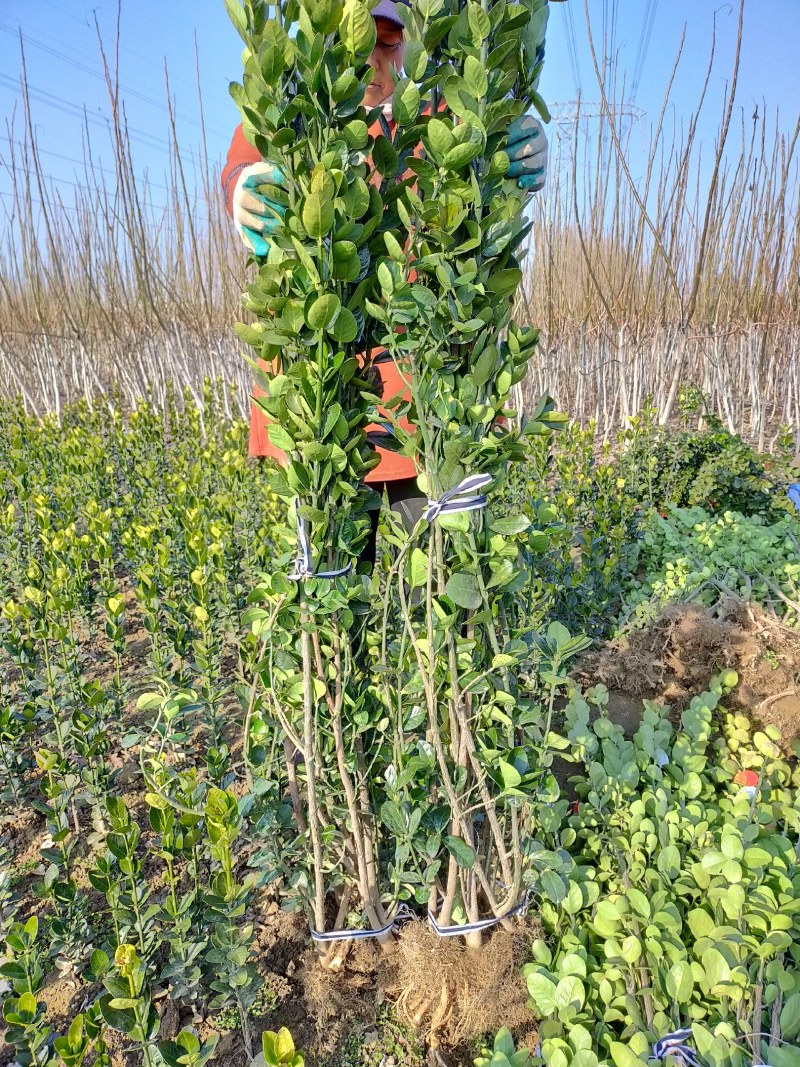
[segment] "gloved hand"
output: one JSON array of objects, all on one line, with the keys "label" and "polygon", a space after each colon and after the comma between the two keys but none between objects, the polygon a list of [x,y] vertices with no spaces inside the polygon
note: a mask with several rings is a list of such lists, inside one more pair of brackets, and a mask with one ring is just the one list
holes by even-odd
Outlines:
[{"label": "gloved hand", "polygon": [[548,157],[548,143],[542,123],[534,115],[525,115],[513,122],[510,128],[506,150],[511,162],[506,176],[517,179],[519,188],[525,190],[539,191],[545,186]]},{"label": "gloved hand", "polygon": [[262,162],[250,165],[243,169],[237,180],[232,199],[232,211],[234,223],[243,241],[256,256],[267,256],[270,246],[266,236],[276,229],[285,210],[284,205],[270,199],[268,195],[255,191],[266,184],[283,185],[284,177],[280,169],[269,163]]}]

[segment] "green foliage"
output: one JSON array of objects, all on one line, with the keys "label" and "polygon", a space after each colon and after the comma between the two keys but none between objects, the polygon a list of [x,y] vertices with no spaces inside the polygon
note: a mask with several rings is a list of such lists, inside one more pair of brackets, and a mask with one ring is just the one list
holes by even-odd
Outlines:
[{"label": "green foliage", "polygon": [[284,1026],[278,1032],[266,1031],[262,1034],[263,1061],[266,1067],[303,1067],[305,1061],[302,1053],[296,1050],[290,1031]]},{"label": "green foliage", "polygon": [[159,1051],[167,1067],[200,1067],[210,1060],[214,1058],[218,1037],[213,1035],[202,1042],[192,1031],[183,1030],[174,1041],[159,1042]]},{"label": "green foliage", "polygon": [[38,1001],[32,993],[24,992],[18,997],[8,997],[3,1004],[3,1016],[6,1026],[4,1038],[6,1042],[14,1047],[16,1052],[16,1060],[20,1067],[51,1067],[55,1062],[51,1048],[51,1027],[46,1023],[44,1015],[44,1004]]},{"label": "green foliage", "polygon": [[475,1067],[529,1067],[531,1060],[531,1055],[526,1049],[516,1050],[512,1034],[507,1028],[502,1028],[495,1037],[493,1045],[482,1050],[481,1055],[475,1058],[474,1063]]},{"label": "green foliage", "polygon": [[[652,425],[640,427],[641,419],[632,420],[632,430],[622,436],[628,438],[631,465],[640,468],[641,499],[660,509],[669,504],[681,507],[701,506],[710,511],[734,511],[747,516],[761,515],[768,522],[778,521],[789,509],[785,496],[785,488],[797,475],[791,435],[783,433],[773,454],[764,456],[737,435],[726,430],[718,418],[708,410],[708,402],[692,387],[684,387],[681,406],[684,426],[679,432]],[[696,429],[687,425],[698,410],[703,419]],[[644,412],[645,423],[650,423],[650,412]]]},{"label": "green foliage", "polygon": [[111,1061],[104,1035],[105,1024],[100,1003],[96,1001],[86,1011],[75,1016],[66,1035],[54,1038],[53,1048],[60,1062],[66,1067],[80,1067],[88,1062],[87,1057],[92,1056],[93,1067],[111,1067]]},{"label": "green foliage", "polygon": [[208,948],[205,953],[205,962],[209,971],[208,984],[216,994],[211,1001],[211,1007],[223,1007],[234,1002],[238,1008],[245,1042],[250,1053],[250,1038],[248,1013],[262,981],[254,966],[251,949],[254,938],[253,923],[243,921],[255,880],[251,875],[240,883],[236,881],[233,870],[234,858],[232,849],[240,830],[241,820],[236,798],[230,793],[212,787],[207,794],[205,809],[205,825],[209,840],[211,855],[218,867],[204,896],[205,913],[211,929]]},{"label": "green foliage", "polygon": [[[599,445],[594,424],[584,430],[572,422],[552,441],[536,436],[527,441],[527,462],[511,468],[503,502],[509,510],[520,509],[530,520],[531,565],[526,585],[519,593],[524,599],[524,613],[535,628],[555,618],[573,630],[596,636],[605,636],[621,603],[627,583],[636,565],[636,543],[644,513],[641,503],[642,472],[625,449],[627,441]],[[649,424],[630,432],[633,441],[650,434]]]},{"label": "green foliage", "polygon": [[[379,601],[375,579],[355,569],[375,505],[363,481],[376,461],[364,431],[374,421],[389,433],[393,447],[414,460],[420,487],[434,500],[478,471],[501,493],[509,462],[524,458],[523,437],[549,434],[563,422],[547,397],[517,431],[502,423],[538,341],[537,331],[511,321],[526,233],[525,196],[507,176],[509,127],[534,103],[547,15],[546,3],[467,5],[440,0],[405,11],[409,66],[392,93],[395,133],[363,104],[375,31],[367,4],[353,0],[343,5],[245,2],[228,8],[245,45],[243,84],[231,86],[248,138],[284,176],[285,209],[243,303],[257,319],[237,332],[255,350],[271,440],[287,457],[270,482],[289,510],[290,527],[279,530],[285,549],[254,594],[253,631],[265,644],[261,732],[278,723],[277,743],[286,754],[295,820],[305,836],[280,865],[316,929],[324,931],[329,898],[346,914],[351,894],[373,929],[387,925],[387,901],[442,899],[445,924],[457,913],[477,917],[479,892],[498,916],[516,902],[524,871],[510,839],[529,819],[528,807],[517,817],[514,801],[548,778],[543,709],[517,679],[540,655],[516,600],[528,566],[528,543],[463,513],[420,524],[408,545],[406,531],[386,530],[392,557]],[[408,384],[408,395],[380,401],[358,355],[382,345]],[[290,582],[283,570],[300,540],[302,522],[312,560],[300,558]],[[566,643],[547,689],[550,708],[566,652]],[[410,611],[404,590],[425,587],[424,598]],[[499,900],[493,887],[498,872],[507,888]],[[334,582],[311,572],[343,571]]]},{"label": "green foliage", "polygon": [[24,923],[13,923],[7,935],[5,943],[5,961],[0,967],[0,975],[11,983],[12,990],[19,994],[27,993],[34,994],[41,988],[44,978],[42,963],[42,946],[37,940],[39,929],[39,922],[37,916],[33,915]]},{"label": "green foliage", "polygon": [[790,623],[797,622],[800,611],[800,543],[796,519],[789,515],[771,523],[759,516],[748,517],[731,512],[713,515],[699,507],[684,509],[668,506],[663,515],[652,515],[645,525],[638,555],[643,574],[642,580],[629,581],[623,613],[623,619],[637,621],[651,619],[663,603],[688,600],[712,606],[726,592],[766,606]]},{"label": "green foliage", "polygon": [[[768,1037],[787,1023],[786,1039],[794,1037],[796,995],[800,990],[795,958],[800,942],[796,903],[799,874],[793,841],[800,827],[797,811],[798,772],[782,758],[775,729],[755,733],[743,716],[727,712],[722,701],[736,679],[735,672],[725,672],[683,712],[679,731],[672,726],[667,709],[646,701],[642,723],[630,741],[606,714],[607,693],[600,685],[583,696],[575,690],[565,711],[566,756],[583,772],[572,780],[580,800],[570,815],[567,800],[557,803],[546,839],[566,854],[567,892],[562,901],[545,903],[540,910],[548,939],[535,942],[526,975],[532,1006],[541,1020],[542,1055],[547,1063],[633,1063],[646,1058],[655,1038],[689,1025],[703,1060],[714,1065],[749,1063],[747,1034],[766,1035],[757,1052],[771,1063]],[[754,771],[759,782],[753,797],[733,781],[741,770]]]}]

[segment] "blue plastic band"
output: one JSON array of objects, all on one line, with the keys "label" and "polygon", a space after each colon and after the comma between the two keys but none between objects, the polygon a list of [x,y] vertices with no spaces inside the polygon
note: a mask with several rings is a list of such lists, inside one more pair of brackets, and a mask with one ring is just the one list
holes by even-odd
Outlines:
[{"label": "blue plastic band", "polygon": [[[351,568],[351,563],[337,570],[315,572],[309,539],[305,520],[297,513],[297,528],[298,550],[294,566],[294,571],[288,575],[289,580],[296,581],[313,578],[328,579],[333,579],[347,574]],[[299,509],[300,503],[296,498],[294,508]]]},{"label": "blue plastic band", "polygon": [[449,514],[483,509],[487,503],[486,495],[477,491],[491,484],[492,476],[486,473],[467,476],[458,485],[446,491],[439,500],[428,499],[428,507],[425,513],[425,518],[430,524],[441,514]]},{"label": "blue plastic band", "polygon": [[693,1036],[690,1028],[682,1028],[664,1036],[653,1045],[651,1060],[663,1060],[668,1056],[673,1058],[683,1067],[702,1067],[702,1062],[696,1052],[684,1043]]},{"label": "blue plastic band", "polygon": [[530,888],[519,903],[501,916],[489,918],[461,925],[441,926],[430,911],[428,911],[428,921],[430,926],[439,937],[453,937],[467,935],[471,933],[484,931],[510,918],[527,910],[531,892]]},{"label": "blue plastic band", "polygon": [[798,511],[800,511],[800,483],[796,483],[789,486],[787,492],[788,498]]},{"label": "blue plastic band", "polygon": [[346,941],[363,940],[382,936],[390,932],[403,922],[414,917],[412,913],[405,904],[400,904],[393,918],[384,926],[376,930],[364,930],[352,931],[338,930],[327,932],[320,932],[310,927],[310,933],[313,940],[318,943],[330,943]]}]

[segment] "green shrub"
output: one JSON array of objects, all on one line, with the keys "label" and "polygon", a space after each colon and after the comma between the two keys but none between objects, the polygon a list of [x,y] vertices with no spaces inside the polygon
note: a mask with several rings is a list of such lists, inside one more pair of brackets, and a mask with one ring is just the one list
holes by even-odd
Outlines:
[{"label": "green shrub", "polygon": [[[689,1041],[709,1067],[744,1067],[754,1054],[766,1063],[792,1064],[800,1051],[775,1044],[794,1041],[800,1031],[800,876],[796,846],[800,823],[800,772],[781,755],[775,728],[754,732],[746,717],[726,711],[723,700],[738,678],[727,670],[685,710],[676,730],[667,709],[646,701],[640,727],[630,741],[608,716],[605,687],[573,694],[565,713],[565,757],[576,763],[576,804],[563,799],[553,806],[542,838],[560,860],[561,897],[543,901],[539,912],[547,935],[535,943],[526,975],[533,1010],[539,1015],[543,1060],[554,1067],[594,1067],[597,1063],[634,1067],[647,1061],[654,1040],[683,1027],[692,1027]],[[743,770],[755,784],[747,789],[736,783]]]},{"label": "green shrub", "polygon": [[790,623],[797,622],[800,611],[800,542],[797,519],[789,514],[772,523],[757,515],[748,517],[732,512],[713,515],[698,506],[685,509],[667,505],[664,515],[651,514],[645,526],[638,553],[642,577],[630,581],[621,618],[624,623],[648,621],[664,603],[687,600],[711,606],[726,592],[767,606]]}]

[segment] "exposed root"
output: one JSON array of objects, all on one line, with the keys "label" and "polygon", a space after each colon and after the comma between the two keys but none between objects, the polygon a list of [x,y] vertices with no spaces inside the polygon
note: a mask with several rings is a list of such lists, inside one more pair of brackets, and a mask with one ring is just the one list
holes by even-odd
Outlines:
[{"label": "exposed root", "polygon": [[532,1017],[527,1007],[527,994],[521,974],[521,964],[528,957],[530,942],[535,934],[533,923],[510,932],[497,928],[478,951],[468,948],[459,938],[441,939],[422,922],[406,925],[399,941],[397,959],[399,992],[396,1001],[397,1014],[420,1031],[431,1049],[453,1047],[473,1038],[506,1026],[518,1033],[531,1029]]},{"label": "exposed root", "polygon": [[643,697],[681,708],[695,695],[706,689],[712,676],[725,668],[736,669],[740,682],[725,704],[732,709],[742,711],[761,725],[774,724],[780,729],[784,745],[788,747],[800,732],[800,633],[763,608],[730,595],[722,598],[712,611],[694,604],[670,604],[654,622],[608,643],[582,659],[574,676],[582,686],[603,682],[610,689],[609,714],[629,732],[635,731],[641,718]]}]

